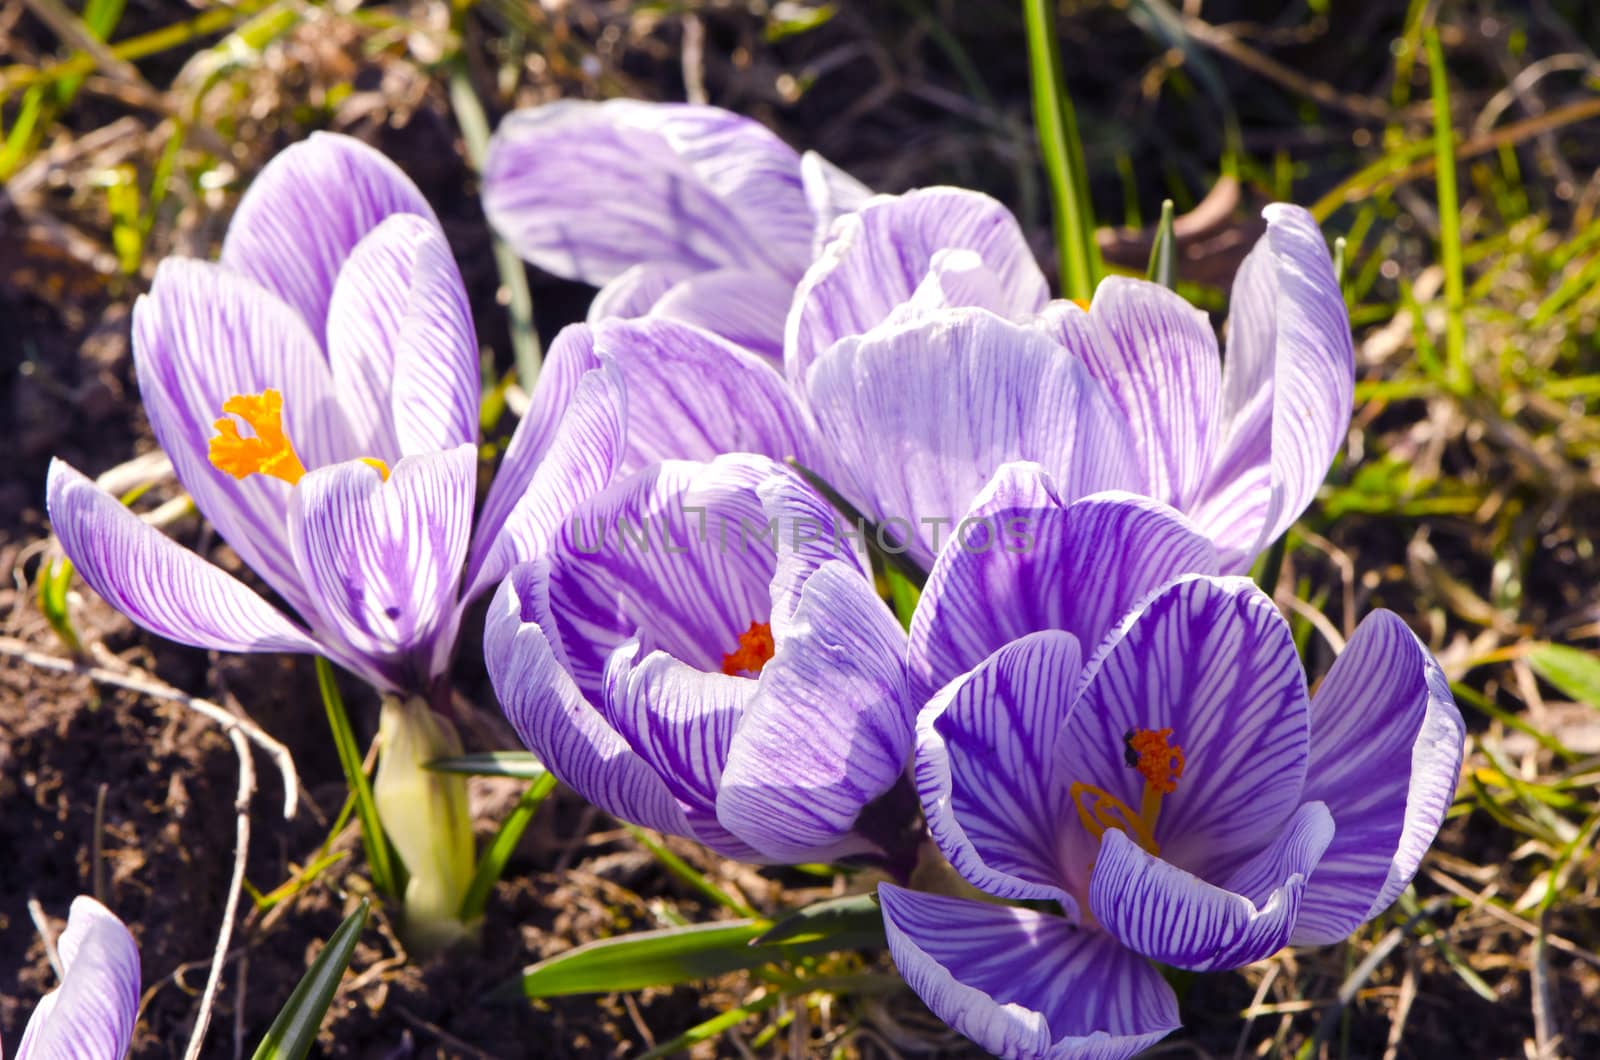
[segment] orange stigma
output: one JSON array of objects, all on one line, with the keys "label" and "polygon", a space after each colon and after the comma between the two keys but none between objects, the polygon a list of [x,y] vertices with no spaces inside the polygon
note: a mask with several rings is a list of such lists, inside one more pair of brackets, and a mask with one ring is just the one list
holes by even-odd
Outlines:
[{"label": "orange stigma", "polygon": [[1083,827],[1098,840],[1108,828],[1120,829],[1150,854],[1159,855],[1160,850],[1154,836],[1162,798],[1176,790],[1178,780],[1184,774],[1185,758],[1182,748],[1170,741],[1172,729],[1166,728],[1160,730],[1142,729],[1130,730],[1124,737],[1126,764],[1140,773],[1145,782],[1140,808],[1137,813],[1115,795],[1092,785],[1074,782],[1069,789]]},{"label": "orange stigma", "polygon": [[[213,428],[219,432],[210,439],[208,455],[214,467],[240,480],[252,474],[268,475],[294,485],[306,474],[306,470],[286,434],[283,425],[283,400],[280,392],[270,388],[256,395],[233,395],[222,404],[222,412],[239,418],[255,432],[253,437],[242,436],[235,420],[226,415],[214,421]],[[381,459],[362,457],[362,461],[375,469],[386,482],[389,475],[388,466]]]},{"label": "orange stigma", "polygon": [[739,636],[737,649],[723,656],[722,673],[732,676],[744,674],[751,676],[759,674],[764,666],[774,655],[775,647],[769,623],[752,621],[748,629]]},{"label": "orange stigma", "polygon": [[283,402],[281,393],[274,389],[268,389],[257,395],[233,395],[222,404],[222,412],[236,416],[254,430],[254,437],[241,436],[236,422],[226,414],[212,424],[219,433],[210,439],[209,458],[213,466],[237,479],[243,479],[252,474],[266,474],[294,485],[305,475],[305,469],[284,431],[282,419]]}]

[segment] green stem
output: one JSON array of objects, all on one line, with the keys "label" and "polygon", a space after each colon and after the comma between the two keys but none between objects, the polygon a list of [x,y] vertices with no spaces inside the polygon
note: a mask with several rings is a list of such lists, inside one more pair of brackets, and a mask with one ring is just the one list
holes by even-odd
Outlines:
[{"label": "green stem", "polygon": [[379,819],[369,779],[362,766],[363,758],[356,741],[331,663],[320,655],[315,661],[318,683],[341,766],[355,799],[363,846],[375,888],[384,895],[398,900],[402,892],[391,858],[390,846]]}]

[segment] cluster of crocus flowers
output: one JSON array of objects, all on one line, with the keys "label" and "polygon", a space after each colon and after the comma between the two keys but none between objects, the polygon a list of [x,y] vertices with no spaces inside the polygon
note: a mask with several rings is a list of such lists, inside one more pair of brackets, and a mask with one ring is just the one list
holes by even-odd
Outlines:
[{"label": "cluster of crocus flowers", "polygon": [[79,895],[72,903],[66,929],[56,941],[62,979],[60,986],[43,997],[30,1015],[13,1060],[123,1060],[132,1038],[141,996],[139,949],[122,921],[93,898]]},{"label": "cluster of crocus flowers", "polygon": [[[158,534],[69,467],[52,468],[49,503],[58,534],[91,585],[147,627],[183,642],[231,650],[321,651],[397,696],[433,696],[444,684],[464,603],[499,582],[483,638],[489,677],[515,731],[558,777],[609,813],[759,864],[865,858],[905,880],[914,859],[917,802],[933,845],[986,903],[885,885],[879,890],[891,952],[909,984],[948,1022],[1003,1057],[1128,1056],[1177,1027],[1177,1001],[1156,968],[1234,969],[1292,943],[1335,941],[1383,910],[1412,878],[1448,807],[1461,754],[1462,726],[1436,663],[1392,614],[1369,616],[1314,695],[1273,601],[1239,575],[1309,505],[1349,426],[1355,372],[1348,318],[1323,236],[1305,210],[1276,204],[1233,286],[1225,359],[1206,315],[1157,283],[1107,278],[1088,304],[1053,299],[1014,216],[988,196],[946,187],[876,197],[819,156],[797,154],[756,123],[704,106],[561,103],[511,116],[491,143],[483,190],[490,221],[531,263],[602,287],[587,320],[560,333],[473,529],[477,353],[459,277],[431,211],[393,166],[350,140],[321,136],[274,161],[244,200],[218,264],[167,262],[135,314],[135,358],[152,425],[199,508],[300,621]],[[906,632],[889,609],[872,552],[928,573]],[[437,908],[456,862],[445,856],[425,898]]]}]

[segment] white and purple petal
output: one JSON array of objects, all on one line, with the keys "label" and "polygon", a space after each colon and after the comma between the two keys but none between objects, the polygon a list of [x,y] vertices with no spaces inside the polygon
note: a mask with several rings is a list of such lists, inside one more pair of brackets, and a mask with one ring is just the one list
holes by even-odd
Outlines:
[{"label": "white and purple petal", "polygon": [[524,259],[552,273],[600,285],[640,263],[678,263],[699,270],[732,266],[768,270],[796,279],[810,258],[813,220],[801,183],[799,155],[757,122],[713,107],[614,100],[602,103],[563,101],[511,113],[493,134],[484,168],[484,205],[493,226]]},{"label": "white and purple petal", "polygon": [[1198,877],[1145,850],[1117,828],[1105,831],[1089,885],[1088,903],[1100,926],[1130,950],[1165,964],[1194,971],[1214,971],[1241,967],[1271,955],[1288,943],[1296,921],[1305,886],[1334,833],[1334,822],[1322,803],[1305,803],[1285,824],[1271,844],[1237,867],[1219,886]]},{"label": "white and purple petal", "polygon": [[920,320],[841,340],[811,368],[805,396],[831,458],[823,467],[831,482],[870,518],[881,521],[925,565],[933,560],[939,526],[952,530],[1001,464],[1034,460],[1052,475],[1063,501],[1108,488],[1145,492],[1125,419],[1080,361],[1064,355],[1048,336],[980,309],[950,309]]},{"label": "white and purple petal", "polygon": [[1125,1060],[1145,1050],[1180,1026],[1177,999],[1156,968],[1099,931],[1076,927],[1063,918],[1039,912],[917,892],[882,883],[878,891],[891,955],[905,980],[934,1013],[988,1051],[1005,1060]]},{"label": "white and purple petal", "polygon": [[772,860],[790,862],[829,860],[870,849],[872,845],[851,833],[862,810],[903,776],[912,746],[912,714],[908,702],[904,666],[905,635],[857,563],[830,559],[805,579],[793,612],[771,616],[775,651],[760,673],[756,694],[734,735],[716,806],[724,826]]},{"label": "white and purple petal", "polygon": [[410,213],[387,217],[355,246],[340,273],[328,307],[327,349],[341,403],[365,454],[389,461],[475,441],[478,429],[479,382],[476,339],[464,285],[443,233],[433,220]]},{"label": "white and purple petal", "polygon": [[1086,652],[1092,652],[1128,609],[1170,579],[1185,573],[1217,574],[1217,558],[1211,545],[1180,513],[1155,501],[1123,493],[1100,493],[1068,503],[1059,496],[1049,475],[1036,464],[1007,464],[1000,469],[953,532],[930,571],[910,627],[909,666],[919,702],[1003,645],[1037,630],[1058,629],[1072,633]]},{"label": "white and purple petal", "polygon": [[1442,670],[1414,634],[1392,613],[1378,610],[1362,622],[1312,699],[1310,707],[1310,754],[1305,798],[1325,801],[1338,829],[1306,891],[1294,942],[1328,944],[1344,939],[1351,931],[1386,908],[1413,878],[1452,801],[1458,783],[1465,731]]},{"label": "white and purple petal", "polygon": [[15,1060],[121,1060],[128,1050],[138,1014],[141,985],[139,950],[128,930],[120,920],[91,897],[79,896],[72,902],[67,927],[56,943],[62,966],[62,985],[42,998],[25,1027]]},{"label": "white and purple petal", "polygon": [[814,217],[813,254],[819,254],[829,238],[835,222],[839,217],[857,210],[871,198],[873,193],[869,188],[816,152],[808,151],[802,154],[800,173],[806,198]]},{"label": "white and purple petal", "polygon": [[1285,204],[1272,204],[1264,212],[1269,228],[1240,268],[1233,291],[1221,400],[1224,432],[1196,518],[1222,546],[1234,552],[1241,567],[1286,530],[1311,501],[1348,429],[1353,401],[1354,355],[1347,310],[1323,235],[1308,211]]},{"label": "white and purple petal", "polygon": [[1057,900],[1075,921],[1078,903],[1064,887],[1071,874],[1062,861],[1061,831],[1077,827],[1066,778],[1055,769],[1054,752],[1081,669],[1080,645],[1071,634],[1044,629],[1004,646],[970,672],[944,687],[918,716],[914,777],[932,839],[959,874],[978,889],[1003,898]]},{"label": "white and purple petal", "polygon": [[457,588],[468,542],[476,479],[476,447],[468,443],[452,450],[402,459],[385,480],[375,468],[357,460],[313,471],[302,480],[293,494],[290,517],[292,547],[308,586],[314,591],[325,626],[366,658],[390,686],[406,689],[408,680],[421,682],[436,676],[455,637]]},{"label": "white and purple petal", "polygon": [[805,386],[812,364],[840,339],[866,332],[884,321],[922,285],[937,254],[952,249],[974,252],[994,279],[985,289],[1002,294],[1004,302],[986,307],[1009,319],[1021,319],[1039,311],[1048,301],[1047,284],[1015,219],[1003,205],[980,193],[953,188],[927,188],[896,196],[875,197],[835,222],[829,241],[799,284],[785,333],[785,364],[794,385]]},{"label": "white and purple petal", "polygon": [[320,345],[323,340],[329,302],[344,261],[362,238],[386,218],[397,213],[416,214],[436,223],[434,212],[421,193],[395,163],[374,148],[348,136],[319,132],[279,153],[253,181],[229,224],[220,259],[222,265],[255,280],[298,311]]},{"label": "white and purple petal", "polygon": [[485,627],[484,656],[497,698],[520,739],[552,773],[596,806],[620,819],[674,835],[695,834],[683,810],[663,780],[586,701],[567,672],[565,648],[545,632],[552,627],[548,587],[548,557],[539,557],[512,570],[491,603]]},{"label": "white and purple petal", "polygon": [[67,464],[53,459],[48,474],[47,503],[53,529],[76,568],[94,590],[138,624],[166,638],[197,647],[231,652],[276,651],[315,653],[318,644],[247,586],[168,538]]}]

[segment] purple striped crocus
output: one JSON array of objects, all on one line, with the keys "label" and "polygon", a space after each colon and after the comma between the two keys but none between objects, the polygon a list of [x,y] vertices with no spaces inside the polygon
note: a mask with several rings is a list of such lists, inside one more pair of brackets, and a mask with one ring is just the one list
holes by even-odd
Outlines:
[{"label": "purple striped crocus", "polygon": [[856,854],[890,856],[898,836],[877,829],[861,812],[900,780],[911,750],[912,714],[905,690],[904,634],[877,593],[850,534],[822,499],[790,470],[764,457],[733,453],[706,463],[671,461],[652,465],[577,507],[550,548],[512,571],[495,597],[486,626],[485,657],[499,700],[525,744],[560,778],[596,805],[623,820],[699,840],[725,856],[757,862],[805,862]]},{"label": "purple striped crocus", "polygon": [[800,155],[759,123],[716,107],[613,99],[606,102],[561,101],[511,113],[492,136],[483,176],[484,207],[495,229],[522,258],[554,274],[601,286],[589,318],[656,316],[695,324],[775,361],[781,358],[784,322],[795,288],[836,217],[863,203],[871,192],[814,152]]},{"label": "purple striped crocus", "polygon": [[43,997],[27,1022],[15,1060],[121,1060],[126,1055],[136,1023],[140,997],[140,961],[136,944],[124,924],[95,899],[81,895],[72,902],[66,929],[57,941],[62,977],[61,985]]},{"label": "purple striped crocus", "polygon": [[1380,610],[1363,621],[1314,694],[1309,694],[1290,629],[1269,599],[1247,579],[1215,575],[1220,552],[1193,523],[1165,505],[1116,493],[1063,501],[1037,466],[1005,468],[973,512],[1030,528],[1036,548],[1020,551],[947,549],[938,557],[913,622],[909,652],[914,680],[938,688],[918,717],[914,775],[933,840],[964,880],[995,898],[1054,902],[1058,911],[980,902],[882,885],[880,893],[891,952],[908,983],[937,1014],[985,1048],[1003,1057],[1129,1057],[1179,1026],[1177,1002],[1156,964],[1198,971],[1232,969],[1265,958],[1285,945],[1334,943],[1386,908],[1412,879],[1451,802],[1462,757],[1463,726],[1438,663],[1395,615]]},{"label": "purple striped crocus", "polygon": [[622,439],[619,385],[612,370],[594,363],[581,372],[553,371],[534,394],[535,412],[520,424],[475,530],[471,527],[477,482],[478,349],[465,290],[441,228],[422,194],[392,162],[354,139],[322,133],[281,153],[258,176],[230,225],[219,263],[169,258],[134,309],[133,354],[143,401],[155,435],[200,512],[300,621],[293,620],[232,577],[157,532],[74,469],[57,460],[49,472],[48,511],[68,555],[93,589],[145,628],[181,643],[227,651],[320,652],[386,691],[425,695],[439,691],[465,602],[492,584],[557,524],[573,500],[609,480]]}]

